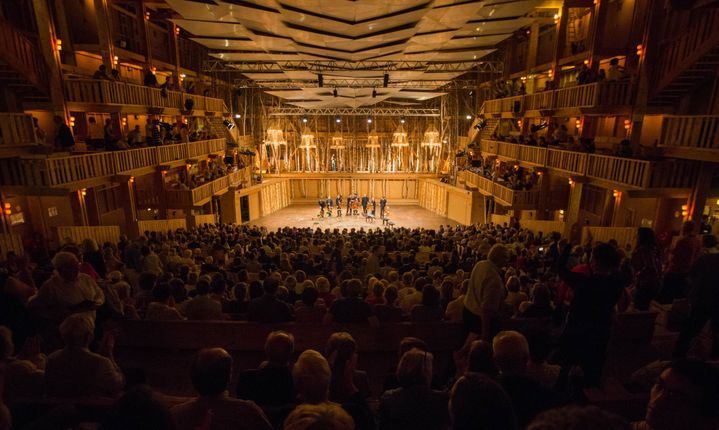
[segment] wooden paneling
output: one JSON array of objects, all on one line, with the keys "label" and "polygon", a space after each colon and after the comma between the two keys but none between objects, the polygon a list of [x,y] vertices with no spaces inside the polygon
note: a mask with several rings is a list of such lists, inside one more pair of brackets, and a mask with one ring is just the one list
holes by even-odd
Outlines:
[{"label": "wooden paneling", "polygon": [[32,116],[21,113],[10,113],[4,112],[0,114],[0,150],[11,147],[35,145],[37,144]]},{"label": "wooden paneling", "polygon": [[582,243],[586,243],[591,238],[594,244],[601,242],[607,242],[612,239],[616,240],[619,247],[623,248],[626,244],[630,244],[633,248],[636,244],[636,240],[638,228],[634,227],[599,227],[585,226],[582,230]]},{"label": "wooden paneling", "polygon": [[473,200],[478,197],[475,192],[445,184],[435,179],[423,179],[419,181],[419,205],[439,215],[447,217],[462,224],[469,224],[473,223],[478,215],[472,212],[476,207]]},{"label": "wooden paneling", "polygon": [[719,115],[710,116],[667,116],[663,118],[661,137],[659,142],[659,146],[664,147],[670,147],[689,148],[705,150],[719,150]]},{"label": "wooden paneling", "polygon": [[154,220],[146,220],[138,221],[138,231],[142,234],[147,231],[167,232],[169,230],[185,229],[187,224],[186,219],[182,218],[176,219]]},{"label": "wooden paneling", "polygon": [[18,255],[22,255],[24,252],[22,242],[20,235],[14,234],[0,234],[0,257],[5,259],[9,251],[13,251]]},{"label": "wooden paneling", "polygon": [[73,243],[79,244],[85,239],[89,238],[95,240],[101,247],[103,243],[108,242],[117,243],[120,235],[120,226],[58,226],[57,231],[58,243],[64,243],[65,239],[67,238],[71,239]]}]

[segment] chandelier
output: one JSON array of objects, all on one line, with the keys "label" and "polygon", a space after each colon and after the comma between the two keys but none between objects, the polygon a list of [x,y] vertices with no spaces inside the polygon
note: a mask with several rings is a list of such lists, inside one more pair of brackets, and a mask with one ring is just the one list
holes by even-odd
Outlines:
[{"label": "chandelier", "polygon": [[380,148],[381,146],[379,142],[379,137],[376,132],[377,131],[372,131],[368,136],[368,140],[366,146],[365,144],[365,148],[371,149]]},{"label": "chandelier", "polygon": [[317,148],[317,146],[314,140],[315,136],[308,132],[306,132],[301,135],[301,144],[300,142],[299,148],[304,149],[313,149]]},{"label": "chandelier", "polygon": [[275,146],[288,145],[284,138],[283,131],[277,128],[269,128],[267,131],[267,138],[264,143]]},{"label": "chandelier", "polygon": [[345,146],[343,137],[339,134],[336,135],[331,138],[331,142],[330,149],[337,150],[345,149]]},{"label": "chandelier", "polygon": [[440,135],[433,124],[425,131],[422,141],[420,145],[427,148],[436,148],[441,147],[442,144],[440,140]]},{"label": "chandelier", "polygon": [[393,134],[391,145],[393,147],[409,147],[408,134],[404,130],[403,126],[401,124]]}]

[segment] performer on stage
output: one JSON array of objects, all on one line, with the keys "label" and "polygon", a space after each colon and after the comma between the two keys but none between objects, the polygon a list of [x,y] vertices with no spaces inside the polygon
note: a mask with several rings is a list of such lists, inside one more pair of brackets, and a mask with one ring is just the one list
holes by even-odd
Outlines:
[{"label": "performer on stage", "polygon": [[374,198],[375,197],[372,197],[371,202],[371,212],[374,217],[376,213],[376,202]]},{"label": "performer on stage", "polygon": [[380,201],[380,215],[383,216],[385,207],[387,203],[387,200],[385,196],[382,196],[381,200]]},{"label": "performer on stage", "polygon": [[331,197],[329,195],[326,200],[327,212],[328,216],[332,216],[333,205],[333,201]]},{"label": "performer on stage", "polygon": [[342,195],[340,194],[338,194],[335,201],[337,210],[337,215],[338,217],[342,216],[342,206],[341,208],[342,200]]},{"label": "performer on stage", "polygon": [[350,193],[350,194],[347,199],[346,204],[346,215],[351,215],[351,206],[353,199],[354,193]]},{"label": "performer on stage", "polygon": [[320,199],[319,201],[320,211],[319,216],[324,218],[325,204],[326,203],[324,199]]},{"label": "performer on stage", "polygon": [[370,199],[366,196],[368,195],[363,195],[361,201],[362,206],[363,210],[363,214],[366,215],[367,213],[367,207],[369,200]]},{"label": "performer on stage", "polygon": [[389,215],[390,213],[389,208],[386,204],[381,212],[381,214],[383,221],[383,225],[385,221],[389,220]]}]

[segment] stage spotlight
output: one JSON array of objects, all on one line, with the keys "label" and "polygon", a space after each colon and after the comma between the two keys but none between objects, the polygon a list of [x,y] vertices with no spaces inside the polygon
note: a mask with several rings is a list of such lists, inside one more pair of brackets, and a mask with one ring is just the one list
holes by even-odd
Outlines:
[{"label": "stage spotlight", "polygon": [[230,130],[235,127],[235,124],[229,120],[225,119],[223,122],[223,125],[229,130]]},{"label": "stage spotlight", "polygon": [[320,74],[318,74],[318,87],[322,88],[324,84],[323,76],[320,72]]},{"label": "stage spotlight", "polygon": [[371,124],[372,122],[372,118],[370,117],[366,120],[368,121],[366,122]]},{"label": "stage spotlight", "polygon": [[466,115],[466,119],[469,120],[473,119],[472,118],[472,116],[470,115]]},{"label": "stage spotlight", "polygon": [[406,122],[404,118],[403,117],[400,119],[400,123],[403,124]]},{"label": "stage spotlight", "polygon": [[234,117],[237,119],[241,118],[241,114],[237,113],[239,114],[235,114]]},{"label": "stage spotlight", "polygon": [[333,93],[333,95],[335,98],[338,97],[338,92],[336,88],[334,88]]},{"label": "stage spotlight", "polygon": [[341,119],[340,117],[336,117],[336,123],[341,123]]},{"label": "stage spotlight", "polygon": [[377,93],[376,89],[373,89],[372,94],[372,98],[376,98],[377,94]]},{"label": "stage spotlight", "polygon": [[389,74],[387,73],[385,73],[383,79],[383,87],[386,88],[388,87],[389,81]]},{"label": "stage spotlight", "polygon": [[302,120],[303,123],[307,123],[308,121],[307,117],[303,117]]}]

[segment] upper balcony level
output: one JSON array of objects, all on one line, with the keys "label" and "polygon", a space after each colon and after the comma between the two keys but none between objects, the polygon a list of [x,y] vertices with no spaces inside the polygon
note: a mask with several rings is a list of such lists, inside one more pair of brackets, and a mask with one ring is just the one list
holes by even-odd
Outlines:
[{"label": "upper balcony level", "polygon": [[176,208],[199,207],[209,202],[212,197],[223,194],[232,187],[243,187],[251,183],[251,179],[252,167],[246,167],[242,169],[229,174],[191,189],[181,190],[166,190],[165,193],[167,197],[167,206],[170,208]]},{"label": "upper balcony level", "polygon": [[513,117],[517,116],[534,117],[553,115],[592,114],[611,113],[615,114],[629,109],[632,102],[632,86],[628,80],[601,82],[574,86],[553,90],[544,91],[531,94],[488,100],[483,104],[483,113],[492,115]]},{"label": "upper balcony level", "polygon": [[458,173],[458,182],[477,188],[483,194],[493,196],[497,202],[504,206],[508,206],[514,209],[528,210],[537,209],[539,198],[539,192],[535,191],[515,190],[499,182],[497,182],[471,171],[465,170]]},{"label": "upper balcony level", "polygon": [[229,110],[222,99],[208,97],[176,91],[164,91],[158,88],[143,86],[124,82],[90,79],[74,79],[70,78],[65,80],[68,106],[72,110],[84,110],[90,108],[105,111],[136,113],[147,113],[149,109],[160,110],[167,114],[180,114],[187,111],[190,105],[187,101],[192,100],[192,110],[195,114],[199,111],[225,113]]},{"label": "upper balcony level", "polygon": [[689,161],[667,160],[648,160],[587,153],[488,140],[481,140],[481,151],[485,154],[496,155],[501,159],[531,166],[548,168],[571,177],[586,177],[602,186],[627,190],[643,190],[654,188],[691,189],[696,178],[695,164]]},{"label": "upper balcony level", "polygon": [[192,160],[204,158],[211,154],[220,154],[226,151],[226,139],[213,139],[186,143],[108,152],[100,152],[77,155],[59,154],[0,158],[0,185],[8,187],[24,187],[23,192],[51,192],[50,188],[57,188],[60,193],[87,187],[108,180],[117,175],[138,175],[150,173],[157,170],[162,165],[174,167]]},{"label": "upper balcony level", "polygon": [[719,115],[707,116],[663,116],[662,121],[661,134],[658,141],[658,146],[666,156],[707,161],[719,162]]}]

